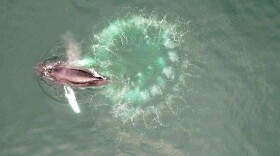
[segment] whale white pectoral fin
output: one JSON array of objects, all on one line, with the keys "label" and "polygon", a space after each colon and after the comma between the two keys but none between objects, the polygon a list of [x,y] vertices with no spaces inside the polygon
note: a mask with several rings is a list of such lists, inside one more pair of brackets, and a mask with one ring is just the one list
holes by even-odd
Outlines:
[{"label": "whale white pectoral fin", "polygon": [[77,102],[76,97],[73,90],[72,89],[72,88],[66,85],[64,85],[65,97],[67,98],[70,105],[74,111],[74,112],[79,113],[80,113],[80,109]]}]

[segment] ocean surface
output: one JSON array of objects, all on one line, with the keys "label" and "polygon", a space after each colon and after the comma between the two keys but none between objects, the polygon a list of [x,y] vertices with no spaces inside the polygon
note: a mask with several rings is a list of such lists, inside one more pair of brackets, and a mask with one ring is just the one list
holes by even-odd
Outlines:
[{"label": "ocean surface", "polygon": [[[215,0],[211,1],[193,0],[76,0],[25,0],[0,0],[0,156],[53,156],[57,155],[78,156],[128,156],[132,155],[201,156],[278,156],[280,152],[280,12],[280,1],[274,0]],[[67,32],[71,32],[78,43],[85,41],[94,48],[86,52],[92,55],[95,51],[101,63],[97,64],[103,73],[129,82],[115,81],[100,89],[89,89],[79,91],[87,94],[78,95],[81,113],[75,113],[67,103],[54,99],[64,94],[41,86],[33,67],[45,57],[44,53],[61,44],[61,38]],[[111,64],[111,68],[105,66],[106,61]],[[53,56],[58,51],[53,50]]]}]

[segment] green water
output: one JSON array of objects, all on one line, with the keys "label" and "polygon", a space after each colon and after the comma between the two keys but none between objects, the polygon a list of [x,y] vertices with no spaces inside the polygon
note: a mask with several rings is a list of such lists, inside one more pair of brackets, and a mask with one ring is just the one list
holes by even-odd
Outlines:
[{"label": "green water", "polygon": [[[221,156],[264,156],[277,156],[280,152],[280,107],[279,103],[280,79],[279,70],[280,48],[279,44],[280,38],[280,3],[276,1],[225,1],[217,0],[209,2],[176,0],[172,1],[130,1],[126,0],[96,1],[85,0],[37,1],[1,0],[0,5],[0,112],[0,155],[35,155],[101,155],[171,155],[202,156],[206,155]],[[182,77],[184,81],[174,80],[181,88],[174,92],[171,87],[165,87],[165,93],[158,98],[154,98],[152,103],[139,102],[144,110],[151,113],[145,116],[141,115],[135,116],[135,112],[126,120],[118,117],[114,108],[99,96],[98,90],[94,91],[92,96],[84,96],[85,103],[80,105],[81,114],[74,113],[68,105],[58,103],[44,93],[37,83],[33,68],[45,51],[60,44],[62,35],[69,30],[73,33],[77,41],[87,39],[99,33],[113,22],[123,16],[123,10],[128,9],[136,14],[140,13],[156,15],[160,18],[166,15],[168,23],[183,25],[185,32],[181,40],[180,49],[175,51],[179,54],[186,54],[187,58],[178,64],[180,68],[186,61],[188,66],[175,74]],[[135,62],[126,59],[127,63],[135,66]],[[137,52],[137,58],[142,56]],[[172,84],[172,80],[165,80]],[[147,59],[150,63],[154,61]]]}]

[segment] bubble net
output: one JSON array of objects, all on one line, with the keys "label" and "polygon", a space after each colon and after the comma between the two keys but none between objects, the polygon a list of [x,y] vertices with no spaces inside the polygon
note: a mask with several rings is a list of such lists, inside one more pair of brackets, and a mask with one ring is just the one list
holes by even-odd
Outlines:
[{"label": "bubble net", "polygon": [[83,65],[94,67],[100,73],[108,77],[112,81],[109,85],[102,88],[98,94],[104,96],[107,103],[112,105],[114,115],[125,120],[130,118],[139,116],[139,114],[151,112],[155,113],[167,103],[170,104],[171,97],[177,94],[181,90],[185,80],[185,72],[187,65],[186,51],[181,47],[184,31],[180,31],[180,26],[170,23],[164,18],[159,20],[155,17],[136,16],[135,15],[116,20],[110,23],[105,29],[94,35],[94,43],[92,49],[84,60],[91,60]]}]

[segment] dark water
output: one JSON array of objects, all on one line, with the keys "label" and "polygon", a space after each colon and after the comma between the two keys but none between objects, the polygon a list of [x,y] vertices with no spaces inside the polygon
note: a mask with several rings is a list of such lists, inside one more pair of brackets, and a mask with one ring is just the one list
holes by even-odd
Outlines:
[{"label": "dark water", "polygon": [[[201,1],[130,1],[126,0],[106,1],[75,0],[63,1],[31,1],[1,0],[0,5],[0,81],[0,155],[132,155],[211,155],[215,156],[222,155],[275,156],[280,154],[280,107],[279,102],[280,80],[279,47],[280,35],[280,1],[224,1],[218,0],[209,2]],[[177,93],[181,97],[170,108],[160,109],[158,102],[153,105],[160,111],[142,121],[140,116],[125,122],[113,115],[111,107],[107,106],[82,105],[82,113],[76,115],[68,105],[59,104],[44,94],[38,85],[33,71],[33,67],[45,51],[60,44],[62,35],[68,31],[72,31],[78,41],[93,36],[93,30],[102,22],[109,23],[113,20],[118,18],[118,13],[122,12],[126,8],[133,10],[143,10],[149,14],[165,14],[180,19],[180,23],[185,26],[186,33],[182,39],[185,43],[181,45],[185,50],[191,67],[179,74],[189,75],[182,90]],[[176,20],[170,19],[172,21],[176,24]]]}]

